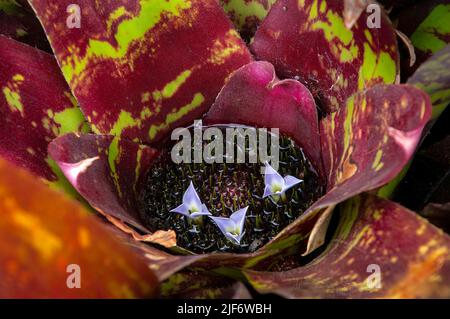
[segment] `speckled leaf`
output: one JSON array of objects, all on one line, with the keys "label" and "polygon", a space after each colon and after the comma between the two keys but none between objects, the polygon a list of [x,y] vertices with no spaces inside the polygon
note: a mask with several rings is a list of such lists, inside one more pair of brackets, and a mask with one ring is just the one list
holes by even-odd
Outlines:
[{"label": "speckled leaf", "polygon": [[75,131],[87,131],[85,120],[67,86],[55,60],[52,56],[39,50],[0,35],[0,155],[8,160],[28,169],[35,174],[47,180],[56,187],[62,187],[70,192],[70,186],[55,165],[47,155],[47,146],[50,141],[60,134]]},{"label": "speckled leaf", "polygon": [[174,0],[160,1],[126,0],[101,2],[90,0],[77,1],[77,5],[81,8],[80,27],[71,29],[66,26],[67,15],[66,10],[73,0],[30,0],[46,31],[66,79],[96,133],[125,136],[136,141],[144,142],[161,140],[175,127],[189,123],[198,118],[208,109],[230,73],[251,60],[251,55],[216,0]]},{"label": "speckled leaf", "polygon": [[220,276],[200,271],[184,271],[173,275],[161,285],[161,295],[166,298],[187,299],[250,299],[251,295],[245,286],[241,283],[222,276]]},{"label": "speckled leaf", "polygon": [[41,25],[39,21],[36,17],[33,11],[26,0],[0,0],[0,33],[6,36],[31,45],[50,53],[51,49]]},{"label": "speckled leaf", "polygon": [[306,266],[283,272],[275,273],[247,271],[246,274],[251,284],[261,293],[275,293],[292,298],[417,298],[450,297],[450,238],[416,214],[394,203],[369,195],[364,195],[348,201],[342,208],[338,229],[328,247],[322,255]]},{"label": "speckled leaf", "polygon": [[408,79],[408,83],[417,87],[423,90],[429,94],[433,107],[432,119],[437,119],[450,102],[450,44],[443,49],[436,53],[431,57]]},{"label": "speckled leaf", "polygon": [[101,213],[145,230],[141,227],[137,217],[136,198],[136,190],[142,172],[146,171],[158,152],[146,146],[140,145],[122,138],[107,135],[77,134],[68,134],[53,140],[49,146],[49,154],[53,158],[74,187],[91,205]]},{"label": "speckled leaf", "polygon": [[245,40],[249,40],[252,38],[258,27],[267,15],[270,9],[277,0],[219,0],[225,11],[233,22],[235,26]]},{"label": "speckled leaf", "polygon": [[[408,83],[425,91],[430,97],[433,108],[432,111],[432,120],[427,126],[422,135],[425,137],[427,132],[429,131],[434,123],[446,108],[450,102],[450,44],[429,58],[425,63],[421,65],[409,79]],[[397,177],[378,191],[378,195],[385,198],[389,198],[393,195],[400,183],[409,171],[409,164]]]},{"label": "speckled leaf", "polygon": [[[0,159],[0,298],[129,298],[154,296],[157,291],[157,279],[148,268],[148,262],[137,254],[135,250],[125,245],[94,216],[87,212],[80,205],[49,189],[24,170],[19,169]],[[75,277],[79,270],[81,287],[77,289],[69,289],[68,284],[76,283]]]},{"label": "speckled leaf", "polygon": [[450,25],[448,21],[450,20],[450,4],[448,0],[430,0],[426,1],[419,1],[405,7],[400,13],[398,17],[398,28],[409,37],[414,47],[417,58],[417,62],[411,68],[407,65],[402,65],[402,77],[408,77],[424,62],[433,54],[443,49],[450,41]]},{"label": "speckled leaf", "polygon": [[320,107],[326,113],[337,110],[352,95],[359,90],[367,88],[377,83],[394,83],[398,73],[398,57],[396,36],[390,22],[380,10],[380,28],[368,28],[368,21],[372,22],[371,17],[365,11],[361,16],[352,29],[346,28],[343,15],[343,0],[280,0],[275,4],[257,32],[251,46],[258,59],[266,60],[274,64],[278,75],[282,77],[298,78],[311,90],[315,98],[320,101]]},{"label": "speckled leaf", "polygon": [[384,184],[397,175],[410,158],[414,151],[421,137],[421,134],[431,115],[431,106],[429,97],[424,92],[409,85],[378,85],[368,90],[359,93],[348,100],[347,105],[336,113],[330,115],[321,121],[321,131],[324,163],[328,178],[328,190],[340,193],[353,193],[357,191],[373,189]]},{"label": "speckled leaf", "polygon": [[318,118],[314,100],[308,89],[297,80],[278,80],[274,68],[269,62],[254,62],[243,67],[235,72],[222,90],[204,120],[206,124],[222,124],[233,123],[268,128],[278,128],[282,134],[286,134],[302,147],[317,170],[321,172],[321,162]]}]

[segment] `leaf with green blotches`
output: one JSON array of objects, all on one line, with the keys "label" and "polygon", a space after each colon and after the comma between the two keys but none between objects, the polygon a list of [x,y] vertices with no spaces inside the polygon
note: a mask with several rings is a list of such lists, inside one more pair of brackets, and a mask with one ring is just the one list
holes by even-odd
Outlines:
[{"label": "leaf with green blotches", "polygon": [[358,91],[365,89],[378,83],[385,83],[390,84],[395,82],[398,74],[398,57],[396,35],[390,21],[382,11],[380,11],[380,28],[369,27],[369,16],[368,12],[363,12],[353,27],[349,29],[345,26],[344,9],[344,3],[340,0],[280,0],[272,8],[269,14],[259,28],[251,45],[252,50],[258,59],[268,61],[274,64],[277,74],[281,77],[297,78],[310,89],[323,112],[328,113],[335,111],[345,103],[348,98]]},{"label": "leaf with green blotches", "polygon": [[244,271],[250,283],[259,293],[274,293],[290,298],[450,298],[450,237],[414,213],[399,205],[370,195],[361,195],[346,202],[341,208],[339,225],[327,248],[321,255],[305,266],[282,272],[268,272]]},{"label": "leaf with green blotches", "polygon": [[[294,222],[283,230],[273,241],[281,241],[297,233],[297,222],[300,226],[308,219],[319,218],[325,209],[363,192],[373,190],[387,183],[398,174],[410,159],[421,137],[422,132],[430,117],[431,107],[428,96],[420,90],[408,85],[376,85],[368,90],[360,92],[349,99],[346,106],[322,119],[320,123],[322,159],[324,166],[322,175],[327,177],[327,186],[326,193],[301,216]],[[327,223],[317,226],[326,227]],[[324,233],[323,229],[316,234]],[[318,239],[312,237],[309,241]]]},{"label": "leaf with green blotches", "polygon": [[76,2],[81,9],[80,28],[66,28],[67,15],[66,10],[73,0],[30,0],[46,31],[66,79],[78,100],[95,133],[123,136],[143,143],[163,141],[172,129],[190,123],[203,115],[213,102],[229,74],[252,59],[247,49],[216,0],[176,0],[158,1],[136,0],[105,1],[84,0]]},{"label": "leaf with green blotches", "polygon": [[49,189],[27,172],[0,159],[0,272],[1,276],[0,287],[0,298],[138,298],[155,296],[158,291],[158,281],[149,268],[149,262],[144,258],[121,236],[107,228],[97,217],[90,214],[79,204]]},{"label": "leaf with green blotches", "polygon": [[448,42],[450,34],[450,26],[448,22],[450,18],[450,5],[440,4],[433,8],[429,15],[422,22],[411,36],[411,40],[415,47],[423,51],[437,52],[443,48]]},{"label": "leaf with green blotches", "polygon": [[55,164],[47,155],[47,147],[49,142],[59,135],[69,132],[89,131],[88,125],[60,72],[59,68],[54,57],[44,52],[3,36],[0,36],[0,96],[0,155],[9,160],[29,170],[35,174],[47,180],[52,186],[63,189],[69,192],[74,192]]},{"label": "leaf with green blotches", "polygon": [[276,0],[220,0],[223,8],[233,22],[235,26],[245,40],[249,40],[253,37],[258,27],[267,15]]},{"label": "leaf with green blotches", "polygon": [[0,34],[7,36],[21,42],[23,42],[36,47],[45,51],[50,52],[51,50],[45,34],[40,23],[26,0],[0,0]]}]

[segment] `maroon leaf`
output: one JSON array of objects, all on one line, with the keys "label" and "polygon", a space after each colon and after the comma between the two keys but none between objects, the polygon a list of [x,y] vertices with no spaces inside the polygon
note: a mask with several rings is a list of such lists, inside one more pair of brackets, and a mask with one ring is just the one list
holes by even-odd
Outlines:
[{"label": "maroon leaf", "polygon": [[343,1],[333,0],[304,0],[299,6],[297,0],[280,0],[275,4],[257,32],[251,47],[258,58],[273,63],[278,74],[282,77],[298,78],[310,89],[315,97],[320,101],[320,105],[324,112],[328,113],[337,110],[352,95],[358,91],[379,83],[394,83],[398,72],[398,57],[396,35],[387,17],[380,11],[380,28],[370,27],[369,13],[363,13],[352,29],[347,29],[344,22],[343,11]]},{"label": "maroon leaf", "polygon": [[340,110],[336,113],[330,115],[321,122],[321,128],[323,159],[328,178],[328,191],[338,197],[347,194],[347,198],[364,190],[374,189],[386,183],[397,175],[410,158],[414,151],[421,137],[422,130],[430,118],[431,112],[431,107],[429,98],[424,92],[409,85],[378,85],[368,90],[357,94],[347,102],[347,107]]},{"label": "maroon leaf", "polygon": [[59,71],[58,65],[51,55],[8,38],[0,36],[0,103],[0,155],[8,160],[28,169],[35,174],[62,187],[66,187],[67,183],[60,172],[47,155],[47,144],[58,135],[74,131],[88,131],[85,120]]},{"label": "maroon leaf", "polygon": [[363,195],[348,201],[342,209],[340,223],[337,231],[327,249],[322,255],[306,266],[279,273],[245,271],[250,283],[261,293],[276,293],[289,298],[428,298],[438,297],[450,298],[450,238],[416,214],[394,203],[369,195]]},{"label": "maroon leaf", "polygon": [[[230,73],[251,60],[251,56],[216,0],[196,0],[188,1],[178,0],[158,1],[126,0],[102,2],[87,0],[78,1],[70,16],[66,11],[72,0],[30,0],[45,29],[68,82],[96,133],[122,135],[142,142],[159,141],[173,128],[191,122],[206,112]],[[68,28],[66,22],[68,18],[75,19],[80,12],[80,28]]]},{"label": "maroon leaf", "polygon": [[[321,123],[322,157],[327,178],[327,193],[312,206],[307,214],[317,214],[318,210],[334,205],[363,192],[375,189],[387,183],[398,175],[411,158],[422,135],[423,130],[431,115],[431,107],[429,97],[422,91],[407,85],[378,85],[366,91],[357,94],[348,100],[347,106],[323,119]],[[296,225],[292,224],[291,228],[285,230],[286,235],[295,233]]]}]

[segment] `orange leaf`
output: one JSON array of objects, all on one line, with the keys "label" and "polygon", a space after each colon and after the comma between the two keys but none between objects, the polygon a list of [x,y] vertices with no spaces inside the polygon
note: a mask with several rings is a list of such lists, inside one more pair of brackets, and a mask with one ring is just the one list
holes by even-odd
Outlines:
[{"label": "orange leaf", "polygon": [[[48,188],[27,172],[0,159],[0,298],[134,298],[154,296],[157,291],[157,279],[149,269],[148,264],[135,250],[123,242],[94,216],[90,215],[81,205]],[[79,284],[81,288],[72,288]]]}]

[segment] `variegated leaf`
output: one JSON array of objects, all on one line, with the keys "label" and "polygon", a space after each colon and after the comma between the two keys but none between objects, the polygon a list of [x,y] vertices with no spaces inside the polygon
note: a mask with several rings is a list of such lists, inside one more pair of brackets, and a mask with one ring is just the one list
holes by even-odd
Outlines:
[{"label": "variegated leaf", "polygon": [[[71,6],[72,0],[30,0],[32,5],[43,24],[60,64],[65,77],[93,128],[94,132],[127,137],[140,142],[158,142],[165,138],[172,128],[189,123],[198,118],[208,109],[230,73],[251,60],[250,54],[218,3],[214,0],[178,0],[156,1],[134,0],[106,1],[82,0]],[[75,25],[72,29],[67,24],[68,18]],[[81,23],[77,29],[76,22]]]}]

